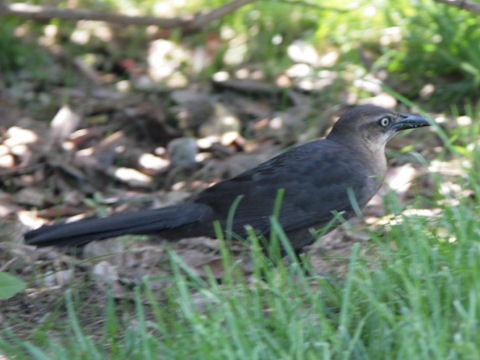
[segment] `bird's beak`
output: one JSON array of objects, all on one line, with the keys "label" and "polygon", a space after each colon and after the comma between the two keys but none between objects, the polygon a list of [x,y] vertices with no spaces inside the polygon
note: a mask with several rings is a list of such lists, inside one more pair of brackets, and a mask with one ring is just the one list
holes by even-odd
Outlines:
[{"label": "bird's beak", "polygon": [[427,126],[430,126],[430,124],[426,119],[416,116],[407,114],[403,114],[399,113],[400,119],[396,121],[393,125],[394,130],[397,131],[405,130],[410,129]]}]

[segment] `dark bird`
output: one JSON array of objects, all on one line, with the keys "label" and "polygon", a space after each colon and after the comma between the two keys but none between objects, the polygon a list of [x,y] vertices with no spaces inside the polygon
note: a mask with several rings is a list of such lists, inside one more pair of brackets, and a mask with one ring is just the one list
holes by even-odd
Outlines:
[{"label": "dark bird", "polygon": [[241,237],[246,237],[245,226],[250,225],[258,234],[268,236],[271,226],[271,219],[278,190],[283,189],[284,193],[278,218],[294,250],[298,251],[314,240],[310,229],[324,226],[332,220],[335,212],[342,212],[345,219],[354,215],[355,204],[363,208],[381,186],[386,170],[385,144],[399,131],[430,125],[428,121],[420,117],[394,112],[377,106],[365,105],[356,107],[345,113],[335,124],[327,137],[291,149],[235,177],[212,186],[201,192],[190,202],[152,210],[147,210],[95,219],[88,219],[72,223],[47,226],[25,233],[25,239],[28,244],[40,246],[57,245],[78,245],[94,240],[98,240],[126,234],[156,234],[167,239],[177,239],[200,236],[215,237],[213,222],[217,219],[225,230],[230,209],[237,197],[242,196],[235,211],[232,230]]}]

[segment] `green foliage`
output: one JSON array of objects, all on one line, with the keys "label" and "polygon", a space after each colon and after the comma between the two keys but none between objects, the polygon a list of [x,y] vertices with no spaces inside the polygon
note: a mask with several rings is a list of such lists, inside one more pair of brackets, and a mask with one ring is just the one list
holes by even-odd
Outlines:
[{"label": "green foliage", "polygon": [[0,272],[0,300],[5,300],[10,298],[14,296],[18,293],[26,288],[26,283],[20,279],[9,274],[4,272]]},{"label": "green foliage", "polygon": [[407,17],[406,14],[402,14],[406,21],[404,29],[404,40],[388,66],[389,70],[397,74],[406,81],[411,81],[419,90],[427,81],[437,85],[436,102],[447,101],[455,102],[477,96],[480,83],[480,51],[477,45],[480,40],[480,28],[477,15],[427,0],[418,0],[418,5],[421,11],[417,11],[413,16]]},{"label": "green foliage", "polygon": [[25,41],[17,37],[14,33],[14,29],[19,27],[20,22],[15,19],[4,19],[0,23],[0,73],[5,80],[14,81],[18,76],[17,72],[21,71],[35,78],[42,78],[43,67],[47,65],[49,60],[45,53],[42,52],[36,45],[32,45],[29,41]]}]

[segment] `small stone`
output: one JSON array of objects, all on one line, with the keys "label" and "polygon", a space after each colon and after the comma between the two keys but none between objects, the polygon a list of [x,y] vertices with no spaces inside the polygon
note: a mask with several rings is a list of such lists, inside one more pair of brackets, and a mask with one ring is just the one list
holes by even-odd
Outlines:
[{"label": "small stone", "polygon": [[172,140],[168,145],[167,148],[170,158],[171,164],[176,167],[187,167],[196,163],[196,156],[198,153],[198,147],[195,139],[189,137],[185,137]]},{"label": "small stone", "polygon": [[106,261],[101,261],[101,262],[95,265],[92,270],[92,274],[95,280],[99,281],[103,283],[111,283],[118,280],[118,274],[116,266],[115,266],[111,264]]}]

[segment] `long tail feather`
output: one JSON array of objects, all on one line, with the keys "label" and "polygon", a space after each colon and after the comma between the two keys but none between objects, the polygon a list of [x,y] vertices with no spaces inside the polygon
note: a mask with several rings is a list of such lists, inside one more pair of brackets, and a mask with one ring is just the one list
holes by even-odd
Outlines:
[{"label": "long tail feather", "polygon": [[25,234],[25,240],[27,244],[40,246],[61,245],[79,245],[92,240],[99,240],[111,237],[127,234],[152,234],[175,228],[198,221],[208,212],[209,208],[205,204],[189,203],[181,204],[153,210],[147,210],[133,213],[121,214],[103,218],[89,219],[71,223],[44,226],[36,230],[31,231]]}]

